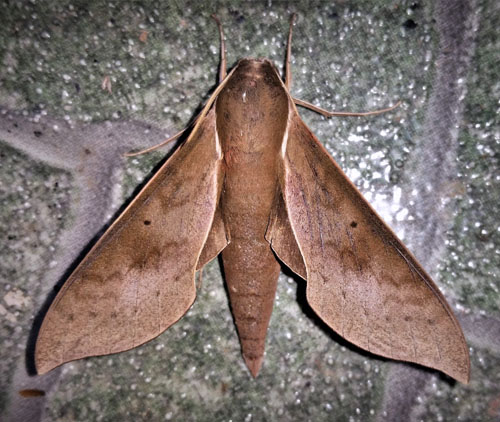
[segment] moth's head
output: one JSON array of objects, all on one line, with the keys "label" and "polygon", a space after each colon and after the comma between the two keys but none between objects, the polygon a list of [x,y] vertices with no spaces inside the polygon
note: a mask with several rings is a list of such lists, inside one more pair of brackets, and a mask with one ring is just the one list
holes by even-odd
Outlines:
[{"label": "moth's head", "polygon": [[275,66],[269,59],[265,58],[242,58],[237,62],[237,66],[252,66],[257,68],[260,67],[267,67],[269,66],[273,68],[277,68]]},{"label": "moth's head", "polygon": [[279,72],[275,65],[269,60],[265,58],[260,58],[256,59],[250,58],[244,58],[239,60],[235,67],[235,74],[249,78],[257,80],[261,78],[270,79],[281,79]]}]

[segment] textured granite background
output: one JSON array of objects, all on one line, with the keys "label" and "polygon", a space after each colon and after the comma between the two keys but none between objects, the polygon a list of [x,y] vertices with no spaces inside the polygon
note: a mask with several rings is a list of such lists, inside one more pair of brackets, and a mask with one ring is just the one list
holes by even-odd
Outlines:
[{"label": "textured granite background", "polygon": [[[445,0],[301,2],[283,1],[145,2],[28,1],[2,1],[0,21],[0,235],[0,413],[5,421],[213,420],[218,421],[500,421],[499,211],[500,195],[499,148],[499,6],[495,0]],[[328,109],[360,111],[384,107],[401,98],[403,105],[392,113],[366,118],[325,118],[307,110],[300,111],[305,121],[367,197],[432,274],[461,321],[471,352],[472,368],[470,385],[459,385],[436,372],[371,356],[342,340],[317,319],[305,302],[305,281],[282,274],[268,336],[266,357],[260,376],[254,381],[244,366],[217,259],[208,265],[196,303],[183,319],[155,340],[127,353],[72,362],[42,377],[32,377],[30,354],[37,314],[82,254],[155,169],[169,149],[125,160],[123,152],[153,145],[184,127],[215,88],[219,58],[217,28],[209,16],[215,11],[225,26],[229,67],[241,57],[269,57],[282,69],[290,13],[300,14],[293,37],[293,95]],[[25,388],[44,390],[45,396],[24,398],[17,392]],[[108,91],[101,86],[107,76],[112,86]]]}]

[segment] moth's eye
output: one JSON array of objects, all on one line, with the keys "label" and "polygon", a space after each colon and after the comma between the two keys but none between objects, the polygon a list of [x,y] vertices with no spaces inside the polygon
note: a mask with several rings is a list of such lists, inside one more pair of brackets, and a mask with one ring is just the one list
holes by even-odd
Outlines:
[{"label": "moth's eye", "polygon": [[356,221],[352,221],[350,224],[350,225],[352,228],[356,228],[358,224],[357,223]]},{"label": "moth's eye", "polygon": [[144,225],[148,226],[149,225],[151,224],[151,221],[149,220],[144,220]]}]

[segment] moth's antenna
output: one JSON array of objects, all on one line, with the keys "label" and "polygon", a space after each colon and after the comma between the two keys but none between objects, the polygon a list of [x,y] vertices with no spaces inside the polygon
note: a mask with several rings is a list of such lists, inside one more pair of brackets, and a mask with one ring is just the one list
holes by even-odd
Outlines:
[{"label": "moth's antenna", "polygon": [[329,111],[305,101],[293,97],[293,102],[297,105],[304,107],[321,114],[326,117],[339,116],[367,116],[381,114],[386,112],[391,111],[400,105],[402,101],[398,101],[398,102],[392,106],[382,109],[363,112],[336,111]]},{"label": "moth's antenna", "polygon": [[286,57],[285,72],[285,86],[289,91],[290,89],[292,76],[291,78],[291,47],[293,27],[295,21],[297,16],[294,12],[291,17],[290,22],[288,40]]},{"label": "moth's antenna", "polygon": [[220,57],[219,80],[219,84],[223,81],[226,76],[226,60],[225,47],[223,29],[221,22],[215,14],[210,15],[215,21],[218,27],[220,36]]}]

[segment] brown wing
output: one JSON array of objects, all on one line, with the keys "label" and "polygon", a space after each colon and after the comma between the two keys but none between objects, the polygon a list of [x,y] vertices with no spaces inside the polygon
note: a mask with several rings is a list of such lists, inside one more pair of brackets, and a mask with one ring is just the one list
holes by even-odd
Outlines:
[{"label": "brown wing", "polygon": [[195,298],[195,285],[194,281],[196,266],[213,222],[218,199],[221,177],[220,162],[221,156],[215,133],[215,113],[211,110],[187,141],[164,165],[111,227],[106,232],[65,283],[52,304],[42,324],[36,345],[35,360],[38,373],[44,373],[63,363],[88,356],[108,354],[127,350],[153,339],[175,322],[189,309]]},{"label": "brown wing", "polygon": [[[289,123],[289,132],[283,164],[281,186],[290,224],[301,252],[307,274],[307,299],[312,308],[328,325],[345,338],[360,347],[376,354],[395,359],[413,362],[437,369],[464,383],[469,379],[469,355],[462,331],[443,295],[415,259],[374,211],[298,116],[294,114]],[[287,246],[274,239],[272,245],[279,257]]]},{"label": "brown wing", "polygon": [[204,266],[218,255],[227,245],[229,241],[225,228],[220,207],[218,206],[215,212],[213,223],[196,267],[196,270],[201,270]]},{"label": "brown wing", "polygon": [[280,260],[295,273],[306,280],[306,268],[299,248],[289,221],[285,204],[283,198],[282,193],[278,192],[276,196],[269,222],[268,228],[266,234],[266,240],[270,243],[272,248]]}]

